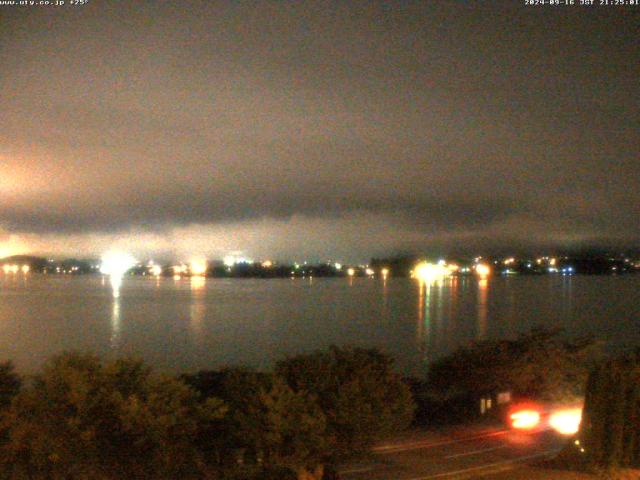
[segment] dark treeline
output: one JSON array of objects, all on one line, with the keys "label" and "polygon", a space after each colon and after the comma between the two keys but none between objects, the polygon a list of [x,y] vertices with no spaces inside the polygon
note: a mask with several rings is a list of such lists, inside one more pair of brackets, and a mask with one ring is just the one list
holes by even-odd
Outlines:
[{"label": "dark treeline", "polygon": [[0,366],[0,479],[110,479],[135,478],[295,479],[308,480],[333,477],[331,465],[367,451],[375,440],[408,427],[413,417],[414,405],[408,388],[393,370],[393,360],[376,350],[332,348],[328,351],[292,357],[279,361],[272,373],[233,368],[174,377],[155,374],[140,361],[125,359],[104,361],[91,354],[67,353],[51,358],[37,375],[24,383],[8,362]]}]

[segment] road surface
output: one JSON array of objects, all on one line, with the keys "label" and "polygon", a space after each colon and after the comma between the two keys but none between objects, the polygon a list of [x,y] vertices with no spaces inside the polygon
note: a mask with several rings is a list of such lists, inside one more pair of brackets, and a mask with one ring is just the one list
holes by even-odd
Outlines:
[{"label": "road surface", "polygon": [[411,436],[378,446],[369,460],[356,464],[344,466],[340,471],[340,477],[347,480],[423,480],[475,478],[513,468],[523,463],[533,462],[551,456],[559,451],[568,440],[551,431],[521,432],[511,430],[467,428],[443,432],[416,433]]}]

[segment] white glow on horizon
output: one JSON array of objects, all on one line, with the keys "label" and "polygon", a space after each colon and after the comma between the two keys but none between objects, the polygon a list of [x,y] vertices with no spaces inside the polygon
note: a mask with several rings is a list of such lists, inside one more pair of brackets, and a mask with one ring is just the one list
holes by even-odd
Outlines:
[{"label": "white glow on horizon", "polygon": [[113,276],[122,276],[136,264],[136,259],[131,255],[127,253],[115,251],[111,251],[103,255],[101,261],[100,272],[107,275]]},{"label": "white glow on horizon", "polygon": [[480,277],[484,277],[488,276],[491,272],[491,268],[488,265],[484,264],[477,264],[475,267],[476,272]]},{"label": "white glow on horizon", "polygon": [[198,276],[203,276],[206,274],[208,266],[207,265],[207,261],[202,259],[194,259],[190,261],[190,266],[189,268],[191,275]]},{"label": "white glow on horizon", "polygon": [[412,278],[416,278],[422,282],[431,282],[450,275],[451,272],[445,263],[440,262],[437,264],[426,262],[422,262],[417,264],[411,274]]},{"label": "white glow on horizon", "polygon": [[187,269],[186,265],[182,264],[178,265],[174,265],[172,268],[174,275],[178,276],[183,273],[186,273]]},{"label": "white glow on horizon", "polygon": [[253,259],[242,256],[233,255],[229,255],[224,258],[224,264],[227,266],[232,266],[238,264],[249,264],[254,263]]}]

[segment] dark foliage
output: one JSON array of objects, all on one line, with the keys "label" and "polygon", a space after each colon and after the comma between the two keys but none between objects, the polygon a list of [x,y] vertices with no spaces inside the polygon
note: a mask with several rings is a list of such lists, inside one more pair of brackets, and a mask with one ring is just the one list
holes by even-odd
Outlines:
[{"label": "dark foliage", "polygon": [[356,455],[367,450],[375,440],[404,429],[412,420],[415,407],[408,387],[392,369],[393,361],[390,357],[374,349],[344,348],[333,347],[327,352],[320,352],[292,357],[278,363],[276,370],[294,391],[301,392],[316,398],[326,417],[328,434],[335,441],[332,458],[341,458]]},{"label": "dark foliage", "polygon": [[393,371],[391,358],[375,350],[333,348],[329,351],[300,356],[281,361],[275,374],[243,369],[230,369],[214,372],[203,372],[178,379],[155,374],[141,362],[127,359],[105,362],[90,354],[67,353],[53,357],[23,388],[10,363],[0,365],[0,397],[4,407],[0,420],[0,478],[19,479],[112,480],[122,478],[177,478],[278,479],[317,480],[337,477],[332,461],[365,451],[376,440],[407,426],[412,417],[413,405],[409,389]]},{"label": "dark foliage", "polygon": [[7,361],[0,363],[0,409],[4,409],[9,406],[13,398],[19,393],[22,383],[21,379],[15,372],[14,364],[10,361]]},{"label": "dark foliage", "polygon": [[515,398],[521,398],[545,401],[571,401],[581,397],[592,362],[597,356],[598,346],[589,338],[572,341],[562,340],[559,329],[534,329],[529,333],[512,340],[482,341],[461,349],[433,364],[428,375],[428,383],[431,393],[446,401],[472,396],[479,398],[483,396],[492,396],[501,391],[510,391]]},{"label": "dark foliage", "polygon": [[578,437],[578,447],[590,464],[600,467],[640,467],[640,352],[607,361],[599,366],[590,374],[586,392],[582,424]]},{"label": "dark foliage", "polygon": [[0,451],[3,478],[58,479],[175,478],[204,478],[204,460],[192,440],[202,426],[224,415],[224,408],[220,400],[210,399],[206,402],[199,402],[195,393],[183,383],[171,378],[154,375],[141,362],[123,359],[104,364],[95,356],[70,353],[54,357],[28,387],[19,393],[2,417],[3,444]]},{"label": "dark foliage", "polygon": [[193,386],[205,396],[214,395],[224,400],[230,409],[218,432],[209,432],[203,440],[217,444],[220,469],[228,474],[237,468],[238,462],[245,464],[246,476],[259,475],[263,478],[286,478],[283,472],[302,478],[313,478],[318,469],[319,475],[330,444],[326,429],[325,416],[314,399],[300,392],[295,392],[280,378],[274,375],[245,369],[228,369],[217,372],[202,372],[186,378],[188,383]]}]

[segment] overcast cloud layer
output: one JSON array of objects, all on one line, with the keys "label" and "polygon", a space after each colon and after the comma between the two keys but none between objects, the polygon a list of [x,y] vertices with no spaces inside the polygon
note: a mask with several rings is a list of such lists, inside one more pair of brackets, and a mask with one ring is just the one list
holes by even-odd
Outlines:
[{"label": "overcast cloud layer", "polygon": [[157,253],[223,255],[236,250],[255,257],[357,260],[376,254],[421,250],[466,251],[506,245],[516,248],[536,245],[568,247],[591,241],[633,245],[640,240],[640,142],[638,10],[630,7],[526,7],[520,2],[111,2],[92,0],[84,7],[0,7],[0,253],[98,253],[115,245],[142,254]]}]

